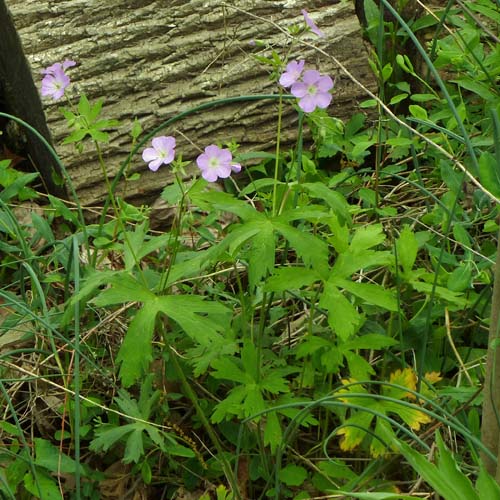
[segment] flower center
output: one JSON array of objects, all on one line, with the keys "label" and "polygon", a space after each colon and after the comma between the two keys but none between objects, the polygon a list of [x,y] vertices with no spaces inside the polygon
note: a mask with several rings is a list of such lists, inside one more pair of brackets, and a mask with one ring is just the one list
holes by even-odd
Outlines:
[{"label": "flower center", "polygon": [[211,157],[209,161],[209,167],[213,169],[218,168],[219,166],[219,162],[218,158],[214,157]]},{"label": "flower center", "polygon": [[316,95],[318,90],[316,86],[314,85],[309,85],[307,89],[308,94],[313,96]]}]

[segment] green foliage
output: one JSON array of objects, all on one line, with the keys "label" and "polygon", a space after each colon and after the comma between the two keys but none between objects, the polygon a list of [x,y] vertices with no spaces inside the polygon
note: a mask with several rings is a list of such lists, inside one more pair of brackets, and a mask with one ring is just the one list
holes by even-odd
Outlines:
[{"label": "green foliage", "polygon": [[25,174],[14,169],[11,165],[11,161],[7,159],[3,160],[0,160],[0,185],[3,189],[0,193],[0,200],[5,203],[11,200],[15,197],[22,201],[34,199],[39,195],[31,188],[27,186],[38,177],[38,173]]},{"label": "green foliage", "polygon": [[436,433],[436,440],[438,452],[435,465],[425,457],[405,443],[396,441],[394,443],[405,458],[410,463],[414,469],[433,489],[436,493],[440,495],[446,500],[466,500],[464,499],[480,500],[485,498],[494,499],[500,499],[500,488],[496,481],[486,473],[484,468],[481,464],[479,476],[475,486],[475,488],[470,480],[460,469],[455,459],[444,443],[439,433]]},{"label": "green foliage", "polygon": [[100,99],[92,106],[85,95],[81,94],[78,106],[78,114],[64,108],[60,109],[67,121],[67,125],[69,129],[74,129],[72,133],[62,142],[67,143],[80,143],[88,136],[97,143],[105,143],[109,142],[109,135],[105,130],[119,125],[118,120],[103,119],[99,119],[104,101]]},{"label": "green foliage", "polygon": [[99,425],[94,432],[96,436],[91,442],[89,448],[93,452],[107,451],[120,442],[125,442],[125,448],[123,458],[124,463],[138,462],[149,452],[149,448],[156,448],[169,455],[185,457],[194,457],[195,453],[191,449],[178,444],[171,434],[161,429],[159,425],[154,425],[149,421],[153,412],[157,412],[157,407],[161,394],[159,390],[152,390],[152,374],[145,378],[141,387],[141,393],[138,401],[132,399],[125,390],[120,390],[114,401],[122,413],[128,416],[132,422],[124,425],[118,425],[111,423]]},{"label": "green foliage", "polygon": [[[367,38],[374,46],[370,64],[379,83],[379,100],[369,98],[345,122],[321,109],[298,119],[310,131],[313,147],[303,145],[301,130],[289,152],[239,151],[234,140],[227,142],[243,172],[214,190],[204,179],[186,180],[190,162],[178,155],[171,169],[177,183],[164,187],[162,197],[171,212],[171,225],[160,232],[150,230],[150,208],[134,206],[109,189],[112,218],[105,207],[100,222],[85,224],[70,203],[49,195],[45,210],[20,220],[15,205],[36,195],[29,185],[37,175],[17,172],[8,161],[0,160],[0,248],[1,253],[0,387],[5,419],[0,425],[0,493],[9,498],[99,498],[110,470],[122,463],[125,476],[152,496],[178,497],[180,483],[200,498],[310,498],[336,494],[365,499],[411,498],[397,489],[399,478],[423,478],[418,495],[433,492],[450,499],[500,497],[498,486],[479,464],[482,368],[488,346],[485,333],[491,308],[492,265],[498,228],[495,196],[500,197],[498,48],[489,32],[500,20],[495,4],[481,0],[462,12],[454,8],[442,12],[446,33],[432,16],[401,18],[407,2],[397,2],[395,14],[367,0],[364,4]],[[90,103],[82,94],[76,110],[61,109],[71,131],[65,142],[78,145],[89,137],[99,151],[116,121],[102,118],[103,102]],[[421,431],[429,424],[446,427],[457,447],[453,456],[437,433],[435,464],[407,444],[412,440],[422,446]],[[276,49],[259,42],[257,60],[269,67],[275,81],[286,64]],[[436,37],[425,47],[404,51],[419,30],[432,30]],[[138,119],[130,126],[133,153],[144,146]],[[428,67],[423,69],[412,54],[418,49]],[[282,95],[277,100],[281,114],[290,96]],[[128,181],[132,155],[122,167]],[[303,28],[290,28],[295,44]],[[362,110],[377,105],[377,116]],[[476,15],[487,17],[485,31]]]}]

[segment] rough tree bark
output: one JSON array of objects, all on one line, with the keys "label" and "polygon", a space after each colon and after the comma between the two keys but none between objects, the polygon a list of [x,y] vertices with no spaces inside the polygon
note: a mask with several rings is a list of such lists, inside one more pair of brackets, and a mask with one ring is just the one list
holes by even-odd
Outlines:
[{"label": "rough tree bark", "polygon": [[[105,98],[104,117],[120,120],[123,125],[111,132],[111,143],[103,150],[111,177],[130,151],[130,126],[136,116],[146,132],[166,119],[203,102],[220,97],[276,92],[276,86],[269,79],[269,70],[258,64],[253,56],[263,50],[248,44],[253,39],[261,39],[274,46],[278,52],[285,53],[290,41],[273,23],[285,28],[295,23],[303,23],[301,12],[304,3],[293,0],[240,0],[233,2],[198,0],[186,1],[136,0],[64,0],[55,2],[47,0],[6,0],[13,17],[36,82],[40,82],[40,69],[67,58],[77,61],[78,66],[69,71],[73,84],[73,97],[83,90],[91,101]],[[276,132],[276,104],[267,101],[224,107],[187,118],[166,133],[177,136],[177,149],[185,159],[192,159],[207,145],[216,141],[234,139],[246,150],[272,148]],[[316,0],[308,3],[309,12],[327,36],[321,40],[309,33],[304,39],[337,57],[362,82],[373,89],[376,85],[370,72],[360,26],[351,1]],[[89,144],[80,155],[70,146],[59,146],[68,131],[57,109],[60,104],[44,101],[45,109],[53,138],[83,202],[89,205],[103,199],[106,189],[95,153]],[[290,55],[300,54],[306,61],[337,78],[332,113],[346,119],[356,110],[357,101],[365,96],[327,57],[320,56],[312,47],[294,46]],[[137,154],[130,170],[142,173],[140,180],[127,186],[128,198],[150,203],[170,179],[167,167],[153,174]],[[295,113],[287,106],[284,139],[293,137]]]},{"label": "rough tree bark", "polygon": [[[11,16],[4,1],[0,0],[0,111],[13,115],[23,120],[33,127],[46,139],[50,142],[50,134],[46,124],[41,102],[32,78],[29,64],[23,52],[22,46]],[[39,170],[42,176],[42,180],[47,190],[59,196],[65,196],[64,188],[53,180],[55,176],[60,177],[60,172],[52,157],[37,137],[27,130],[20,131],[16,134],[24,139],[23,150],[25,150],[29,161],[33,162]],[[5,126],[7,120],[2,117],[0,126],[2,133],[6,135]],[[7,141],[2,136],[2,150]],[[5,151],[0,151],[3,155],[9,153]]]}]

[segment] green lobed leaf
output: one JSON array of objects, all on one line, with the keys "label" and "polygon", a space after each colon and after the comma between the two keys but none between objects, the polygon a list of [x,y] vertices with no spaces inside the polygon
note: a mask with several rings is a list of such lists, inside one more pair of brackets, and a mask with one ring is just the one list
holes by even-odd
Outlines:
[{"label": "green lobed leaf", "polygon": [[383,232],[383,228],[381,224],[369,224],[357,228],[350,244],[351,251],[356,254],[360,253],[364,250],[372,248],[382,243],[387,238]]},{"label": "green lobed leaf", "polygon": [[126,464],[134,462],[134,463],[138,463],[140,459],[144,454],[143,432],[143,428],[138,426],[138,424],[134,424],[134,428],[127,438],[124,455],[122,461]]},{"label": "green lobed leaf", "polygon": [[59,487],[54,479],[37,467],[36,472],[36,481],[30,472],[23,477],[25,489],[36,498],[43,500],[63,500]]},{"label": "green lobed leaf", "polygon": [[83,474],[84,470],[71,458],[67,455],[60,452],[59,448],[55,446],[45,439],[39,438],[34,438],[35,454],[35,464],[46,469],[51,472],[58,473],[67,473],[72,474],[76,473],[77,465],[80,469],[80,473]]},{"label": "green lobed leaf", "polygon": [[270,292],[282,292],[290,290],[297,290],[305,286],[310,286],[315,282],[320,280],[320,275],[313,270],[302,267],[282,267],[274,270],[272,276],[268,277],[265,284],[264,289]]},{"label": "green lobed leaf", "polygon": [[307,477],[307,470],[302,467],[295,465],[291,464],[283,468],[279,472],[279,477],[282,482],[288,486],[299,486],[303,484]]},{"label": "green lobed leaf", "polygon": [[254,290],[261,280],[271,273],[274,268],[275,260],[275,236],[272,224],[268,222],[262,225],[261,229],[258,233],[254,235],[249,253],[248,273],[250,288]]},{"label": "green lobed leaf", "polygon": [[471,266],[467,263],[461,263],[459,267],[455,268],[448,278],[447,283],[447,288],[454,292],[462,292],[471,287],[472,285],[472,273]]},{"label": "green lobed leaf", "polygon": [[282,431],[278,416],[276,412],[272,411],[266,414],[266,418],[264,432],[264,444],[271,446],[271,451],[273,454],[277,446],[281,443],[282,437]]},{"label": "green lobed leaf", "polygon": [[116,426],[109,424],[104,424],[96,428],[95,433],[95,438],[90,442],[89,449],[94,452],[99,452],[103,451],[105,452],[111,448],[115,444],[133,430],[135,424],[127,424],[116,427]]},{"label": "green lobed leaf", "polygon": [[96,305],[101,307],[129,302],[146,302],[154,300],[156,296],[133,276],[125,271],[120,271],[109,276],[109,281],[110,287],[104,290],[91,301]]},{"label": "green lobed leaf", "polygon": [[223,357],[213,361],[212,366],[215,370],[211,374],[214,378],[219,379],[224,379],[233,381],[242,384],[244,384],[251,381],[251,376],[240,369],[236,363],[232,360],[227,357]]},{"label": "green lobed leaf", "polygon": [[211,421],[214,423],[219,423],[230,415],[240,415],[242,412],[242,403],[247,394],[247,390],[245,386],[240,385],[231,390],[226,398],[214,407],[214,411],[211,417]]},{"label": "green lobed leaf", "polygon": [[408,225],[405,225],[402,230],[396,244],[397,259],[399,264],[403,269],[405,275],[409,276],[417,257],[418,249],[418,242],[413,231],[412,231]]},{"label": "green lobed leaf", "polygon": [[398,304],[393,292],[386,289],[381,285],[369,283],[361,283],[333,276],[329,281],[331,284],[344,289],[356,296],[362,299],[367,303],[375,305],[391,311],[397,311],[398,307]]},{"label": "green lobed leaf", "polygon": [[130,323],[124,339],[117,356],[116,361],[121,365],[119,375],[124,387],[129,387],[143,376],[148,370],[153,357],[152,341],[156,317],[159,310],[159,305],[154,301],[149,301],[138,311]]},{"label": "green lobed leaf", "polygon": [[184,331],[190,338],[202,345],[209,346],[212,341],[217,341],[220,337],[222,333],[230,330],[230,322],[232,315],[232,311],[221,303],[208,301],[204,297],[193,295],[189,296],[177,295],[155,297],[156,307],[162,312],[175,321]]},{"label": "green lobed leaf", "polygon": [[339,290],[337,287],[330,283],[326,283],[324,290],[319,302],[319,306],[328,310],[328,323],[333,330],[342,340],[346,340],[354,334],[360,328],[362,319],[360,315],[354,307]]},{"label": "green lobed leaf", "polygon": [[251,383],[246,385],[246,394],[243,403],[243,408],[245,417],[250,417],[265,410],[266,406],[262,393],[261,389],[257,383]]},{"label": "green lobed leaf", "polygon": [[329,267],[328,260],[328,248],[323,239],[286,224],[277,222],[273,222],[275,229],[283,235],[289,242],[291,246],[303,260],[306,265],[316,270],[321,274],[326,273]]},{"label": "green lobed leaf", "polygon": [[305,183],[300,186],[307,191],[310,195],[324,201],[334,212],[342,224],[351,222],[351,218],[349,210],[349,205],[344,197],[341,193],[330,188],[323,183],[319,182],[314,183]]}]

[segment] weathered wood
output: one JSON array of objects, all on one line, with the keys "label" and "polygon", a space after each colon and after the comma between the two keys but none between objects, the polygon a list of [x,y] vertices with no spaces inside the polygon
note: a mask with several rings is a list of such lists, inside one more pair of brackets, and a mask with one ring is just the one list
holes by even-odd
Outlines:
[{"label": "weathered wood", "polygon": [[[0,111],[13,115],[23,120],[35,128],[50,144],[50,134],[47,127],[40,99],[32,78],[30,66],[23,52],[22,46],[11,16],[4,1],[0,0]],[[27,155],[29,160],[40,173],[47,190],[59,196],[65,196],[65,189],[54,181],[54,172],[60,177],[61,175],[57,165],[39,139],[26,129],[19,130],[18,134],[23,138],[22,153]],[[16,154],[22,151],[15,151]]]},{"label": "weathered wood", "polygon": [[[7,0],[38,85],[41,68],[68,58],[77,61],[78,66],[68,71],[74,85],[73,97],[83,90],[90,100],[105,98],[104,117],[120,120],[124,125],[111,133],[111,142],[104,152],[110,175],[116,172],[130,150],[129,132],[133,119],[137,116],[146,132],[179,112],[218,97],[277,92],[276,85],[269,80],[269,70],[256,63],[254,55],[262,50],[249,44],[252,39],[264,40],[282,53],[286,52],[290,40],[272,22],[284,28],[296,23],[304,24],[300,10],[304,3],[291,0],[241,0],[226,3],[219,0],[166,1],[142,0],[73,0],[56,2],[44,0]],[[254,102],[244,105],[230,105],[187,118],[166,132],[177,137],[177,151],[182,153],[184,159],[193,159],[206,145],[221,140],[235,139],[246,150],[272,148],[276,134],[276,103]],[[311,15],[327,36],[321,40],[311,33],[305,39],[339,58],[356,77],[373,89],[375,84],[367,63],[367,56],[353,2],[345,1],[318,0],[307,4]],[[93,203],[103,198],[106,190],[96,156],[90,144],[78,155],[71,146],[59,146],[58,150],[71,174],[78,192],[85,203]],[[310,64],[337,78],[331,112],[344,119],[355,111],[357,100],[364,97],[351,80],[342,75],[330,59],[322,57],[311,47],[294,45],[292,55],[298,54]],[[156,173],[150,172],[138,154],[132,163],[131,171],[141,172],[141,179],[127,186],[128,197],[150,202],[170,179],[169,168],[162,168]],[[50,129],[58,145],[68,131],[57,109],[60,104],[45,101],[45,107]],[[294,136],[295,112],[286,105],[284,141]]]}]

